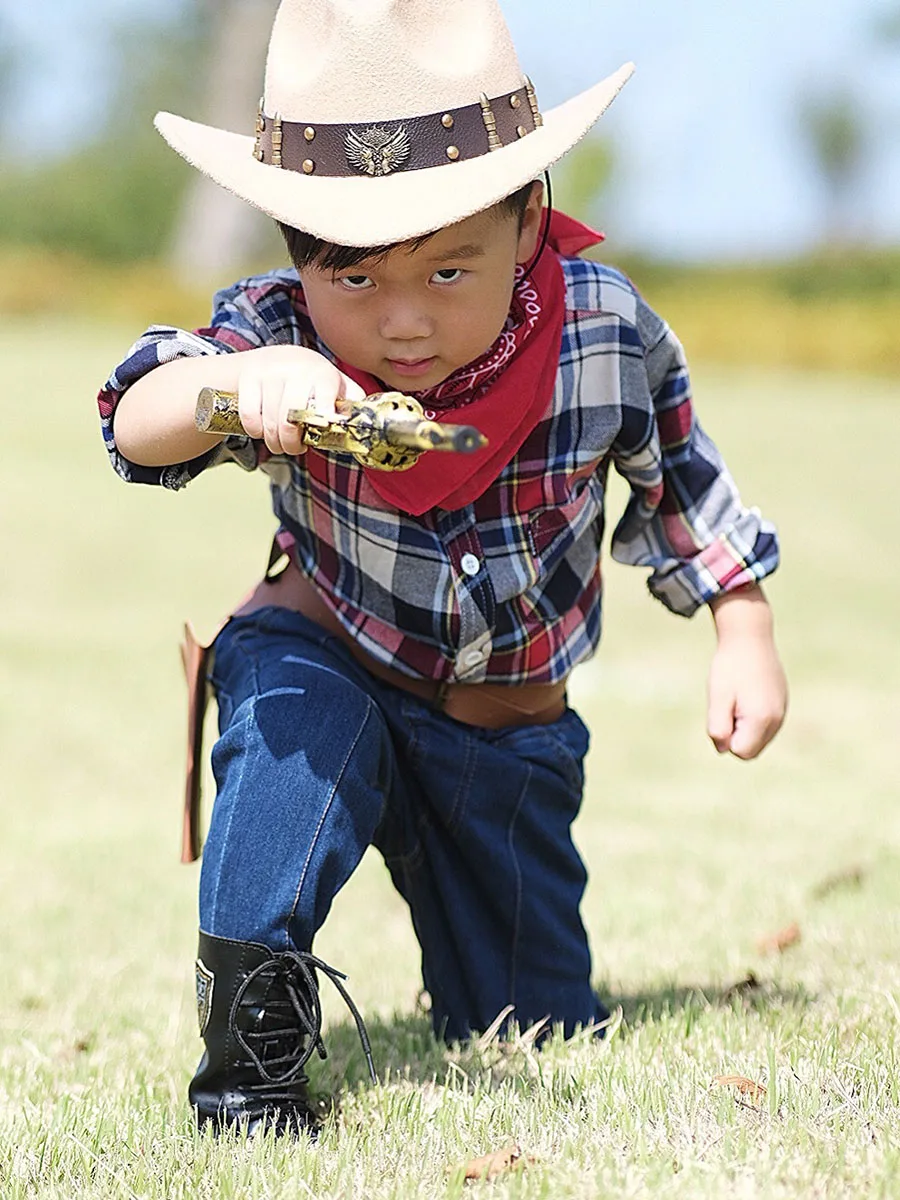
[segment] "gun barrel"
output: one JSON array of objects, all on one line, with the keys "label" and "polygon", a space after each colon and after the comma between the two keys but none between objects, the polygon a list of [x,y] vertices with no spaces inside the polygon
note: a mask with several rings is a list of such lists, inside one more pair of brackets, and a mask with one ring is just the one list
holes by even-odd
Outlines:
[{"label": "gun barrel", "polygon": [[443,425],[437,422],[425,420],[408,421],[401,419],[391,419],[384,422],[385,441],[393,445],[422,451],[433,450],[470,454],[484,447],[488,442],[478,430],[470,426]]},{"label": "gun barrel", "polygon": [[449,438],[451,444],[445,447],[458,453],[469,454],[488,446],[488,439],[476,429],[470,426],[450,427],[453,431]]}]

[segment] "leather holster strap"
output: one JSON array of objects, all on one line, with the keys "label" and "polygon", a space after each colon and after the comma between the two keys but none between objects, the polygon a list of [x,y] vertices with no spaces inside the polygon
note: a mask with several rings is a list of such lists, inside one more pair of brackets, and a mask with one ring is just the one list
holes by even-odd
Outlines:
[{"label": "leather holster strap", "polygon": [[203,764],[202,757],[203,725],[209,699],[208,662],[211,648],[200,643],[190,623],[186,623],[181,651],[188,692],[188,733],[181,861],[187,864],[198,860],[201,852],[200,817],[200,805]]}]

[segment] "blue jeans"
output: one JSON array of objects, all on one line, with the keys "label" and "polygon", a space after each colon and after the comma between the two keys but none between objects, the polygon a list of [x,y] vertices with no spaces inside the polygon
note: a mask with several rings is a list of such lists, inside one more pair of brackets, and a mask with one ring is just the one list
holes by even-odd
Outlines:
[{"label": "blue jeans", "polygon": [[464,725],[366,672],[338,639],[294,611],[273,607],[233,619],[217,639],[213,672],[221,735],[212,754],[218,791],[204,854],[200,888],[200,927],[214,936],[261,942],[274,950],[309,949],[333,902],[371,844],[377,847],[408,906],[421,948],[423,983],[432,996],[435,1031],[451,1042],[486,1028],[509,1003],[522,1028],[548,1015],[570,1033],[607,1015],[590,986],[590,954],[579,910],[587,874],[571,839],[570,826],[580,807],[588,732],[572,709],[554,724],[493,731]]}]

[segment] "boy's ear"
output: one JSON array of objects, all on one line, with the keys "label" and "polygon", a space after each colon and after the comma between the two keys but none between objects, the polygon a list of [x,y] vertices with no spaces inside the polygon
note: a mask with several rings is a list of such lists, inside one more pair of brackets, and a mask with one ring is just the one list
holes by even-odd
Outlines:
[{"label": "boy's ear", "polygon": [[516,257],[517,263],[523,264],[529,262],[536,252],[541,231],[543,208],[544,184],[540,181],[535,181],[523,216]]}]

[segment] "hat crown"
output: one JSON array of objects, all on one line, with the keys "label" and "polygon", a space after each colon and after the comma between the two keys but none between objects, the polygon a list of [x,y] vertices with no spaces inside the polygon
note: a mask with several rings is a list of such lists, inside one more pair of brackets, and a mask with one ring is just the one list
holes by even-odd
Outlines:
[{"label": "hat crown", "polygon": [[477,103],[481,92],[494,97],[520,88],[524,76],[504,18],[496,0],[282,0],[273,27],[266,74],[265,110],[288,121],[335,124],[406,118]]}]

